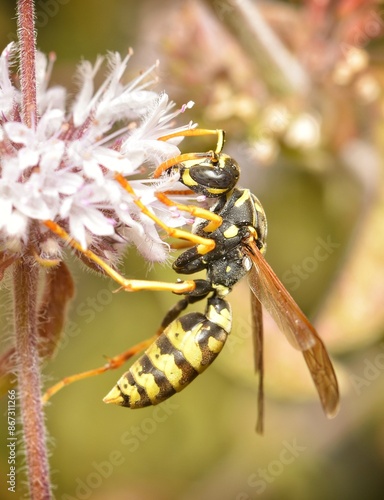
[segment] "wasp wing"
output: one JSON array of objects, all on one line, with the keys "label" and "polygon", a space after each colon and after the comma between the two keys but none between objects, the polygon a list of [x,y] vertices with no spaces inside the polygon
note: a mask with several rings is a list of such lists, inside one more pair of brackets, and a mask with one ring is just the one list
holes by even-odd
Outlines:
[{"label": "wasp wing", "polygon": [[252,293],[251,298],[252,324],[253,337],[254,353],[255,371],[258,376],[258,405],[257,403],[258,412],[257,417],[256,432],[263,435],[264,425],[264,367],[263,344],[263,329],[262,306],[256,295]]},{"label": "wasp wing", "polygon": [[302,352],[319,395],[322,406],[326,415],[331,418],[337,414],[339,403],[339,392],[336,376],[325,346],[314,328],[261,254],[254,241],[247,241],[245,248],[247,255],[251,258],[253,265],[249,277],[250,288],[271,315],[280,329],[286,336],[291,345]]}]

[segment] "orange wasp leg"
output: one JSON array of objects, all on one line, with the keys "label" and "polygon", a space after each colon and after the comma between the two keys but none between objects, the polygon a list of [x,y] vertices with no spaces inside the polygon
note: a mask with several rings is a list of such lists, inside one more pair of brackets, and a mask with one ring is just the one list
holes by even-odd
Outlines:
[{"label": "orange wasp leg", "polygon": [[[220,154],[223,148],[225,139],[224,131],[219,129],[189,129],[191,130],[181,131],[161,137],[158,140],[166,141],[176,137],[217,135],[217,143],[215,152],[182,154],[176,157],[164,162],[157,167],[154,173],[154,178],[159,178],[161,174],[170,168],[176,165],[187,161],[196,160],[207,158],[213,159]],[[205,229],[211,233],[220,226],[222,222],[222,218],[218,215],[208,210],[196,206],[181,204],[173,201],[168,197],[166,193],[157,193],[156,196],[164,205],[176,207],[181,211],[190,213],[192,216],[204,219],[211,222]],[[205,253],[198,248],[199,253]],[[194,239],[189,240],[196,244]]]},{"label": "orange wasp leg", "polygon": [[222,151],[224,145],[225,139],[225,134],[223,130],[219,129],[202,129],[196,128],[198,129],[190,129],[169,134],[157,139],[163,141],[167,141],[170,139],[177,137],[192,137],[212,135],[217,135],[217,144],[216,148],[215,153],[218,154]]},{"label": "orange wasp leg", "polygon": [[156,290],[163,291],[169,291],[178,294],[183,294],[194,290],[195,286],[194,281],[186,281],[174,283],[169,283],[157,281],[135,280],[125,278],[105,262],[105,261],[90,250],[84,248],[66,232],[63,228],[53,221],[47,220],[43,222],[50,230],[62,239],[66,241],[70,246],[84,255],[89,259],[97,264],[102,270],[122,287],[126,291]]},{"label": "orange wasp leg", "polygon": [[100,367],[69,376],[65,377],[46,391],[42,398],[43,403],[45,403],[54,395],[59,391],[66,386],[78,381],[105,373],[107,371],[119,368],[121,366],[128,360],[139,352],[143,351],[153,343],[161,332],[161,329],[157,334],[149,339],[139,343],[127,350],[111,358],[107,358],[107,363]]},{"label": "orange wasp leg", "polygon": [[173,138],[178,137],[203,136],[210,135],[217,135],[217,143],[215,152],[201,153],[189,153],[183,154],[164,162],[157,167],[154,173],[154,178],[158,178],[165,171],[176,164],[196,159],[214,157],[219,154],[220,154],[223,148],[225,140],[225,134],[223,130],[217,129],[188,129],[190,130],[181,131],[158,138],[161,141],[166,141]]},{"label": "orange wasp leg", "polygon": [[[181,211],[187,212],[195,217],[204,219],[210,222],[209,226],[206,226],[205,230],[211,232],[218,228],[222,223],[222,217],[213,212],[196,206],[190,205],[186,205],[175,202],[168,198],[167,194],[161,193],[156,193],[156,197],[160,201],[167,206],[171,207],[171,206],[175,207]],[[190,239],[191,243],[195,240]]]},{"label": "orange wasp leg", "polygon": [[186,300],[181,300],[172,308],[168,311],[163,320],[155,335],[148,339],[139,343],[127,350],[111,358],[107,358],[107,363],[98,368],[89,370],[66,377],[61,380],[46,391],[42,398],[43,403],[45,403],[55,394],[63,388],[68,385],[78,381],[105,373],[107,371],[116,369],[123,365],[127,361],[138,353],[149,347],[180,314],[185,309],[188,304]]},{"label": "orange wasp leg", "polygon": [[[115,178],[124,189],[135,197],[134,200],[135,204],[140,208],[141,212],[150,218],[159,226],[164,229],[168,236],[178,239],[186,240],[198,246],[198,253],[202,255],[207,253],[213,250],[215,246],[215,242],[211,239],[202,237],[199,236],[180,229],[169,227],[160,219],[150,211],[148,209],[140,200],[136,195],[133,189],[127,180],[119,173],[115,174]],[[203,210],[204,213],[211,214],[211,212]],[[173,201],[169,200],[170,203],[167,205],[173,205]],[[192,211],[186,210],[190,213]]]}]

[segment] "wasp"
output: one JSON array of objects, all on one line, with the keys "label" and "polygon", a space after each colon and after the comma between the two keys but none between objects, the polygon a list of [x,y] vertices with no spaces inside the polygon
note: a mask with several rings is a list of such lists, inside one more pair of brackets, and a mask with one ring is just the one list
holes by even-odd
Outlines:
[{"label": "wasp", "polygon": [[[158,193],[159,199],[165,204],[187,211],[196,217],[191,233],[165,227],[168,235],[187,240],[189,247],[176,258],[172,268],[179,274],[191,275],[199,271],[206,271],[206,278],[187,281],[179,281],[173,286],[169,284],[138,282],[136,289],[151,289],[170,290],[183,296],[165,316],[156,336],[111,359],[104,367],[70,377],[61,385],[120,366],[134,354],[146,347],[145,351],[121,377],[104,399],[105,403],[113,403],[134,409],[160,403],[183,389],[210,365],[221,351],[231,330],[232,312],[226,297],[239,280],[248,274],[252,300],[253,336],[255,347],[255,365],[259,378],[257,432],[263,432],[264,396],[263,382],[264,378],[262,306],[266,308],[293,347],[302,352],[318,393],[325,414],[330,418],[337,414],[339,402],[339,393],[336,375],[325,346],[315,329],[265,260],[267,225],[265,213],[259,200],[250,190],[238,187],[240,168],[235,160],[222,152],[224,144],[224,132],[220,130],[193,129],[161,138],[166,140],[177,135],[194,135],[217,134],[217,150],[204,153],[188,153],[163,163],[155,170],[154,177],[177,173],[181,183],[191,192],[212,200],[212,204],[209,210],[192,205],[182,205],[169,198],[170,194]],[[192,312],[182,315],[189,305],[203,300],[207,301],[204,313]],[[125,178],[116,178],[124,188],[133,192]],[[163,227],[145,207],[140,206],[143,211]],[[133,283],[121,282],[126,289]],[[57,391],[54,387],[47,397]]]}]

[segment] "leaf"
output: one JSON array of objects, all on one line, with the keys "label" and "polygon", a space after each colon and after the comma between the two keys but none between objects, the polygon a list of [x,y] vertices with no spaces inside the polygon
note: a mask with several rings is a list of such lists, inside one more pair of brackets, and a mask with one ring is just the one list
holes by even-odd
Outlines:
[{"label": "leaf", "polygon": [[[66,315],[69,302],[74,297],[74,283],[69,270],[65,263],[61,262],[59,265],[49,269],[45,277],[44,289],[38,313],[39,322],[38,331],[38,345],[40,360],[47,360],[53,357],[59,344],[64,325]],[[16,363],[15,356],[15,348],[12,346],[0,356],[0,397],[4,396],[15,384],[16,377],[15,376]]]},{"label": "leaf", "polygon": [[44,291],[38,313],[39,323],[38,329],[39,339],[39,352],[41,359],[46,360],[52,358],[60,341],[61,335],[63,329],[69,301],[73,298],[75,289],[73,280],[70,271],[65,263],[61,262],[59,265],[51,269],[46,275]]},{"label": "leaf", "polygon": [[5,252],[0,252],[0,282],[3,278],[5,270],[20,256],[17,254],[13,254],[10,256]]},{"label": "leaf", "polygon": [[0,397],[2,397],[11,389],[15,386],[16,376],[14,372],[16,366],[15,357],[15,348],[11,346],[6,352],[1,355],[0,360]]}]

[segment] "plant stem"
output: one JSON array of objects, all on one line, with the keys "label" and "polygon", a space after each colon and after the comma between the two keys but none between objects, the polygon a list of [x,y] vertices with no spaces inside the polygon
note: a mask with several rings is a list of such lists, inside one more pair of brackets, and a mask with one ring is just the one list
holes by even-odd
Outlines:
[{"label": "plant stem", "polygon": [[18,0],[17,6],[18,34],[20,49],[20,74],[22,101],[22,106],[23,120],[26,125],[32,128],[36,126],[37,122],[36,85],[36,67],[35,63],[36,57],[36,46],[34,2],[33,0]]},{"label": "plant stem", "polygon": [[15,325],[18,390],[25,443],[27,467],[29,479],[30,497],[34,500],[47,500],[51,498],[50,489],[48,461],[46,447],[46,437],[41,396],[40,370],[37,340],[37,304],[38,268],[24,259],[20,259],[14,266],[13,280],[14,284],[14,319]]},{"label": "plant stem", "polygon": [[[34,500],[49,500],[51,496],[45,430],[41,394],[40,367],[38,349],[38,318],[37,303],[39,270],[28,257],[24,255],[14,265],[13,281],[14,285],[14,315],[18,387],[22,424],[25,446],[30,498]],[[22,117],[24,124],[31,128],[35,128],[37,124],[36,73],[36,44],[34,4],[33,0],[17,0],[17,16],[20,51],[20,76],[22,100]]]}]

